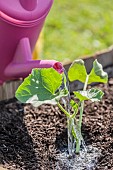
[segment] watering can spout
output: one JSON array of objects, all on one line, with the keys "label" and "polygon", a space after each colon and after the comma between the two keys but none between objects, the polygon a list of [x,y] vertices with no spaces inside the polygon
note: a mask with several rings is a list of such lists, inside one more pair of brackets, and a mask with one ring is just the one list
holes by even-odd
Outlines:
[{"label": "watering can spout", "polygon": [[29,11],[30,11],[34,10],[37,6],[37,0],[20,0],[20,4],[21,4],[23,8]]},{"label": "watering can spout", "polygon": [[30,73],[33,68],[51,68],[51,67],[53,68],[60,73],[61,73],[65,70],[64,69],[61,63],[57,61],[53,60],[32,60],[32,54],[30,45],[29,40],[28,38],[24,38],[22,39],[21,39],[18,45],[14,56],[13,61],[12,60],[8,66],[7,66],[4,72],[5,76],[9,78],[13,77],[16,78],[21,78],[19,77],[25,78]]}]

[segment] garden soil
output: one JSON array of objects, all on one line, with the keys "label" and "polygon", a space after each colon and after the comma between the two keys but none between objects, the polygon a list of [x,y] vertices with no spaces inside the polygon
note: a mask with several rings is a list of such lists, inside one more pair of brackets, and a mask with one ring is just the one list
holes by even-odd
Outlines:
[{"label": "garden soil", "polygon": [[[64,114],[59,110],[57,106],[48,105],[44,105],[38,108],[34,108],[30,105],[26,105],[22,104],[15,99],[13,99],[8,101],[0,102],[0,165],[10,170],[56,170],[56,156],[60,151],[61,147],[67,147],[67,139],[66,118]],[[113,170],[113,79],[110,79],[108,84],[105,85],[101,84],[97,86],[106,93],[105,94],[102,101],[97,103],[85,102],[85,109],[83,117],[83,122],[82,131],[86,145],[91,145],[101,150],[101,155],[98,160],[96,164],[95,170]]]}]

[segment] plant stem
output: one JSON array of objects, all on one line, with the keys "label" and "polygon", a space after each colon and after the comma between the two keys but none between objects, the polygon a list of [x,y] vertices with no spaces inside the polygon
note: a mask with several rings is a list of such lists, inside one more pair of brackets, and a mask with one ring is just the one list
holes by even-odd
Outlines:
[{"label": "plant stem", "polygon": [[87,75],[86,79],[83,90],[85,91],[87,88],[89,77],[89,75]]},{"label": "plant stem", "polygon": [[72,155],[73,150],[72,152],[73,149],[73,142],[72,129],[72,119],[70,113],[67,112],[57,100],[57,104],[58,106],[65,115],[66,115],[67,119],[67,126],[68,140],[68,151],[70,158]]},{"label": "plant stem", "polygon": [[70,118],[70,113],[67,112],[61,105],[57,100],[57,104],[58,106],[65,115],[69,118]]},{"label": "plant stem", "polygon": [[84,100],[81,104],[80,110],[80,114],[78,126],[81,133],[81,131],[82,119],[83,115],[84,105]]},{"label": "plant stem", "polygon": [[67,122],[68,126],[67,128],[68,132],[67,130],[68,134],[68,151],[70,158],[73,154],[73,142],[72,129],[72,119],[71,118],[67,118]]},{"label": "plant stem", "polygon": [[[78,125],[79,127],[80,132],[81,130],[82,119],[84,107],[84,101],[81,102],[80,112],[79,123]],[[87,87],[89,76],[90,75],[87,75],[86,80],[84,86],[83,91],[85,91]]]},{"label": "plant stem", "polygon": [[81,141],[77,140],[76,145],[76,153],[77,155],[80,151],[80,142]]},{"label": "plant stem", "polygon": [[[80,115],[78,125],[79,131],[80,139],[76,144],[76,153],[79,153],[80,149],[81,141],[82,140],[81,131],[82,120],[84,107],[84,101],[82,101],[81,104],[80,111]],[[90,75],[87,75],[86,80],[84,86],[83,91],[85,91],[87,87],[89,76]]]}]

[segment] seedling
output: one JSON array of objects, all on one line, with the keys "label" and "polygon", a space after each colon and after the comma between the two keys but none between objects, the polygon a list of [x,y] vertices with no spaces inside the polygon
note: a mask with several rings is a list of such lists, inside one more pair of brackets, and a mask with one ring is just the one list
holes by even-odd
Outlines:
[{"label": "seedling", "polygon": [[[96,60],[93,63],[93,67],[90,73],[88,75],[83,60],[79,59],[80,60],[75,60],[70,67],[68,73],[68,77],[70,81],[74,81],[77,80],[83,83],[85,85],[84,86],[83,90],[79,91],[74,91],[74,100],[71,100],[69,104],[70,104],[72,112],[72,114],[70,113],[71,111],[66,109],[66,108],[61,105],[60,100],[62,98],[64,98],[69,95],[69,91],[66,84],[67,81],[64,73],[60,74],[55,70],[52,68],[37,69],[37,68],[33,69],[31,73],[24,81],[19,87],[16,92],[16,98],[22,102],[25,103],[31,103],[34,107],[38,107],[42,104],[57,104],[59,108],[63,111],[67,118],[68,138],[68,151],[70,156],[72,156],[74,152],[79,153],[82,140],[83,140],[81,130],[82,123],[82,119],[84,107],[84,101],[89,100],[93,102],[99,101],[103,98],[102,97],[104,94],[101,90],[96,88],[92,88],[87,90],[87,85],[92,83],[97,82],[107,83],[108,77],[107,73],[103,71],[101,64]],[[77,120],[76,115],[79,114],[79,118]],[[74,102],[76,101],[76,98],[78,102]]]}]

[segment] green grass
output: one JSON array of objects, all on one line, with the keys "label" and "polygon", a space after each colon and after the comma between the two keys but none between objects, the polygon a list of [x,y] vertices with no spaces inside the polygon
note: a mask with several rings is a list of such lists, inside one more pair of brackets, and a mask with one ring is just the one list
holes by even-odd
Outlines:
[{"label": "green grass", "polygon": [[52,8],[47,18],[44,31],[44,47],[43,58],[46,59],[53,59],[65,62],[67,61],[71,61],[79,57],[88,56],[86,55],[91,55],[98,51],[106,48],[112,45],[113,43],[113,8],[112,1],[110,0],[59,0],[55,0]]}]

